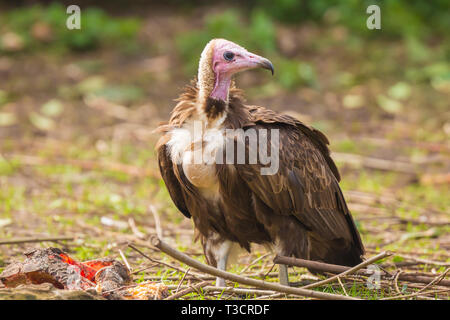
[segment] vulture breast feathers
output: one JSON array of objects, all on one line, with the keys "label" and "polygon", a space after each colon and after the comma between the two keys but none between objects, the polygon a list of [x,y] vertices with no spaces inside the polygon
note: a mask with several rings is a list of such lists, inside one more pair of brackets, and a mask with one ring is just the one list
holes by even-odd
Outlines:
[{"label": "vulture breast feathers", "polygon": [[[219,186],[218,196],[212,201],[203,197],[197,188],[192,185],[183,173],[182,165],[173,163],[167,145],[172,129],[182,127],[185,122],[196,113],[197,90],[196,86],[189,86],[181,96],[168,124],[160,126],[160,131],[164,133],[157,145],[158,160],[162,176],[171,197],[178,209],[188,218],[193,217],[196,228],[205,237],[215,232],[225,239],[237,242],[248,250],[251,242],[260,243],[274,243],[282,248],[279,254],[345,265],[354,265],[360,262],[364,249],[358,232],[346,204],[338,183],[340,179],[338,170],[330,156],[328,146],[328,139],[319,131],[306,125],[294,118],[257,106],[249,106],[244,104],[239,90],[233,87],[230,91],[228,112],[223,124],[224,129],[279,129],[279,170],[273,175],[262,175],[260,169],[267,166],[260,163],[252,164],[215,164],[215,170]],[[245,149],[249,152],[250,145],[245,142]],[[270,150],[271,139],[269,137],[267,150]]]}]

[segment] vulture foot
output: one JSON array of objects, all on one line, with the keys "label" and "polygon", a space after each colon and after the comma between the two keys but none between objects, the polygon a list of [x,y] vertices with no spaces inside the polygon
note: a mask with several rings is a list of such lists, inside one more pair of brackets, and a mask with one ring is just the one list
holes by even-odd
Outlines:
[{"label": "vulture foot", "polygon": [[224,287],[226,286],[225,279],[218,277],[216,279],[216,287]]},{"label": "vulture foot", "polygon": [[279,281],[281,285],[289,286],[289,280],[288,269],[287,265],[281,264],[279,266]]}]

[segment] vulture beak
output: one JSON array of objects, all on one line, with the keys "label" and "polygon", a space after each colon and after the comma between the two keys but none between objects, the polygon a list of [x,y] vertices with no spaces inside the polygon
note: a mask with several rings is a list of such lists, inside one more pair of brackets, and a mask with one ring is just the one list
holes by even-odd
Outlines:
[{"label": "vulture beak", "polygon": [[242,60],[240,61],[238,60],[236,67],[237,71],[242,71],[242,70],[258,68],[263,68],[271,71],[272,75],[274,74],[274,69],[273,65],[270,60],[269,60],[265,58],[249,52],[244,52],[246,53],[241,54]]},{"label": "vulture beak", "polygon": [[269,60],[265,58],[261,58],[260,62],[258,64],[260,67],[271,71],[273,77],[274,73],[274,69],[273,65],[270,60]]}]

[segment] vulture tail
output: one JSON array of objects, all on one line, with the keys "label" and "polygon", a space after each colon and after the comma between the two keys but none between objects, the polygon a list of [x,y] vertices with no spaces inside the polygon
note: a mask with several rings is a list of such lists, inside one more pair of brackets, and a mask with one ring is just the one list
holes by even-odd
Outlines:
[{"label": "vulture tail", "polygon": [[343,232],[341,238],[330,240],[326,240],[321,237],[311,233],[309,238],[310,242],[310,259],[320,261],[327,263],[348,266],[354,266],[362,262],[362,258],[365,250],[355,223],[351,214],[347,206],[342,192],[338,185],[337,187],[336,198],[339,210],[343,215],[346,221],[347,228],[347,232]]},{"label": "vulture tail", "polygon": [[[363,253],[360,246],[353,244],[349,245],[344,243],[343,239],[338,239],[331,241],[324,242],[323,240],[319,240],[311,234],[309,238],[310,242],[310,259],[313,260],[322,262],[332,264],[347,266],[355,266],[363,261],[361,257]],[[314,269],[309,271],[315,273]]]}]

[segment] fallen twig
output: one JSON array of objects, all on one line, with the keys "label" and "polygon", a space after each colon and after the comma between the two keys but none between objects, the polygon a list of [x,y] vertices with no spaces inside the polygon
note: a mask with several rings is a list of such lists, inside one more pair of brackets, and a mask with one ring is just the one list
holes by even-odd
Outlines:
[{"label": "fallen twig", "polygon": [[61,236],[59,237],[46,237],[26,238],[15,238],[7,240],[0,240],[0,245],[15,244],[25,243],[44,242],[51,242],[67,240],[73,240],[76,238],[72,236]]},{"label": "fallen twig", "polygon": [[239,274],[242,274],[259,261],[263,259],[272,253],[267,253],[254,260],[240,271]]},{"label": "fallen twig", "polygon": [[130,176],[139,177],[141,178],[145,176],[154,178],[158,179],[160,178],[159,174],[155,173],[154,170],[150,170],[145,168],[141,168],[127,164],[110,162],[102,162],[90,160],[74,159],[61,159],[59,158],[50,160],[34,156],[19,154],[6,154],[6,158],[18,160],[21,164],[31,166],[52,165],[56,164],[65,165],[69,165],[81,168],[87,170],[107,170],[125,173]]},{"label": "fallen twig", "polygon": [[305,289],[312,288],[313,288],[332,282],[340,277],[344,277],[345,276],[353,273],[365,267],[366,266],[371,264],[388,256],[392,255],[392,253],[388,251],[385,251],[351,268],[349,268],[345,271],[337,275],[327,279],[307,285],[301,288]]},{"label": "fallen twig", "polygon": [[395,255],[403,258],[424,264],[434,265],[439,266],[450,266],[450,264],[449,262],[445,262],[432,260],[419,258],[404,254],[398,254],[396,253]]},{"label": "fallen twig", "polygon": [[274,283],[270,283],[241,276],[220,270],[211,266],[205,265],[173,248],[155,236],[151,236],[151,244],[163,252],[180,261],[190,266],[209,274],[225,279],[243,284],[280,292],[302,296],[304,296],[321,299],[330,299],[334,300],[338,299],[347,300],[355,300],[356,298],[333,294],[326,293],[298,288],[294,288]]},{"label": "fallen twig", "polygon": [[155,223],[155,225],[156,233],[159,238],[163,238],[163,234],[160,220],[156,207],[153,205],[151,203],[148,207],[150,212],[152,213]]},{"label": "fallen twig", "polygon": [[276,293],[274,294],[267,295],[263,296],[260,296],[249,300],[265,300],[277,298],[285,296],[285,297],[289,296],[283,293]]},{"label": "fallen twig", "polygon": [[[258,296],[268,295],[279,294],[278,292],[270,290],[266,290],[253,288],[245,288],[223,287],[218,287],[213,285],[202,287],[202,291],[207,293],[211,292],[226,293],[252,295],[260,295]],[[193,286],[189,286],[183,285],[184,286],[174,285],[167,285],[168,289],[176,291],[180,289],[187,289]],[[282,293],[279,295],[287,295]]]},{"label": "fallen twig", "polygon": [[345,287],[342,282],[339,276],[338,275],[337,279],[345,295],[348,296],[348,294],[345,288]]},{"label": "fallen twig", "polygon": [[[175,266],[172,265],[150,257],[137,248],[131,244],[128,244],[128,246],[140,254],[144,257],[151,261],[159,264],[164,265],[170,268],[178,271],[184,273],[186,273],[186,270],[184,270]],[[198,280],[203,280],[194,275],[192,273],[192,276],[196,278]]]},{"label": "fallen twig", "polygon": [[[159,265],[159,263],[156,263],[152,264],[152,265],[141,268],[132,272],[131,274],[134,275],[144,271],[152,268],[158,265]],[[155,279],[159,279],[161,277],[154,277]],[[148,279],[143,279],[146,280],[150,280]]]},{"label": "fallen twig", "polygon": [[[202,289],[203,291],[208,292],[215,292],[234,293],[238,294],[255,295],[264,295],[279,294],[278,292],[270,290],[266,290],[250,288],[243,288],[225,287],[207,286]],[[286,295],[283,292],[282,295]]]},{"label": "fallen twig", "polygon": [[183,282],[190,270],[190,268],[188,268],[184,274],[182,278],[179,282],[177,286],[176,293],[180,290],[179,289],[181,286]]},{"label": "fallen twig", "polygon": [[[450,268],[448,268],[441,274],[440,274],[428,284],[413,294],[418,295],[426,290],[426,289],[434,285],[438,285],[450,270]],[[401,293],[398,289],[397,285],[396,283],[397,292]],[[399,272],[399,273],[400,274],[402,271]],[[394,298],[396,297],[391,297]]]},{"label": "fallen twig", "polygon": [[[284,264],[294,266],[302,267],[322,272],[327,272],[340,275],[350,269],[350,267],[330,264],[314,261],[296,258],[280,256],[276,256],[274,260],[275,263],[280,264]],[[421,283],[429,284],[434,278],[434,277],[419,275],[405,273],[399,274],[398,280],[410,282]],[[373,274],[373,272],[365,269],[360,269],[353,273],[360,275],[369,276]],[[450,286],[450,280],[441,280],[439,285],[446,286]],[[385,276],[390,277],[390,275],[383,275],[382,273],[381,277]]]},{"label": "fallen twig", "polygon": [[400,270],[399,270],[395,276],[394,281],[394,285],[396,290],[399,294],[403,294],[402,293],[399,288],[398,285],[398,279],[401,274],[404,271]]},{"label": "fallen twig", "polygon": [[125,256],[123,252],[121,252],[123,251],[119,249],[119,253],[127,268],[130,273],[132,273],[132,269]]},{"label": "fallen twig", "polygon": [[424,287],[417,292],[419,293],[434,285],[438,285],[444,278],[450,270],[450,268],[447,268],[443,273],[435,277],[436,278]]},{"label": "fallen twig", "polygon": [[145,239],[146,237],[146,235],[144,233],[140,232],[136,225],[135,221],[131,216],[128,220],[128,224],[130,227],[130,228],[134,235],[140,239]]},{"label": "fallen twig", "polygon": [[353,165],[359,167],[363,167],[387,171],[393,171],[410,174],[417,175],[415,167],[412,163],[389,160],[385,159],[381,159],[354,154],[344,153],[338,153],[334,152],[333,157],[335,161]]},{"label": "fallen twig", "polygon": [[391,300],[407,298],[413,297],[425,294],[431,294],[438,293],[449,292],[450,290],[450,289],[441,289],[437,290],[434,290],[426,292],[419,292],[419,291],[415,293],[406,295],[390,297],[388,297],[380,299],[381,300]]},{"label": "fallen twig", "polygon": [[164,299],[167,300],[173,300],[181,297],[192,292],[196,291],[201,288],[210,284],[212,284],[208,281],[202,281],[202,282],[183,290],[176,293]]}]

